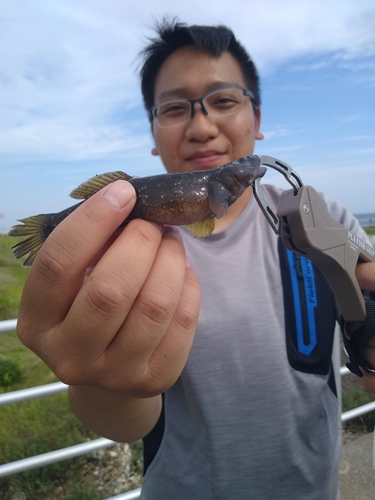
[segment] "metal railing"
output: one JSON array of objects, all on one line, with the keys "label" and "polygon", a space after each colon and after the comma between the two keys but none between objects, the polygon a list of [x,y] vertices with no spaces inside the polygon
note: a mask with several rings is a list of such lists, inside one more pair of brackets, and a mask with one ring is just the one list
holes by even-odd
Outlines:
[{"label": "metal railing", "polygon": [[[117,442],[104,438],[100,438],[76,445],[31,457],[0,465],[0,478],[61,461],[82,456],[95,451],[115,446]],[[49,396],[68,391],[68,385],[61,382],[56,382],[31,388],[0,394],[0,406],[3,406]],[[108,498],[106,500],[139,500],[142,488],[138,488],[131,491]],[[15,331],[17,323],[16,319],[0,321],[0,333],[6,333]]]},{"label": "metal railing", "polygon": [[[103,438],[102,438],[58,450],[27,458],[6,464],[0,465],[0,478],[27,470],[72,458],[78,457],[97,450],[115,446],[118,442]],[[67,391],[68,386],[61,382],[57,382],[36,387],[25,389],[3,394],[0,394],[0,406],[4,406],[10,404],[49,396]],[[340,357],[340,349],[339,342],[336,341],[334,347],[334,361],[336,378],[341,408],[341,377],[345,376],[351,372],[345,366],[341,367],[338,364]],[[341,422],[345,422],[375,410],[375,401],[341,413]],[[136,500],[140,499],[141,487],[132,491],[109,498],[106,500]],[[17,320],[0,321],[0,333],[12,332],[16,329]]]}]

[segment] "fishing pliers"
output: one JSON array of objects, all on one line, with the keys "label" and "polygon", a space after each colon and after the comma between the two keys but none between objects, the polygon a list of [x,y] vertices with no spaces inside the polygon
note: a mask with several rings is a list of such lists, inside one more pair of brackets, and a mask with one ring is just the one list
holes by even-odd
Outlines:
[{"label": "fishing pliers", "polygon": [[303,184],[298,174],[286,163],[273,157],[261,155],[260,158],[262,165],[274,169],[283,175],[292,188],[282,192],[276,210],[270,206],[261,185],[261,177],[257,178],[252,185],[254,195],[262,211],[275,233],[280,236],[286,248],[308,259],[319,268],[327,280],[336,298],[341,314],[341,327],[345,349],[349,359],[346,367],[361,378],[362,372],[360,367],[367,371],[375,373],[375,369],[370,367],[363,358],[363,352],[370,339],[375,335],[375,292],[362,292],[355,275],[355,269],[358,262],[368,262],[375,261],[375,250],[333,218],[330,214],[324,200],[313,187]]}]

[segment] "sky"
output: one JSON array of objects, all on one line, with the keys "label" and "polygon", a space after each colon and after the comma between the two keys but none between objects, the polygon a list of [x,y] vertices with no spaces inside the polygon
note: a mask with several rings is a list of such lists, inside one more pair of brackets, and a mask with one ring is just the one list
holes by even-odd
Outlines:
[{"label": "sky", "polygon": [[[227,24],[252,56],[260,73],[262,93],[262,131],[266,138],[256,144],[255,153],[273,156],[289,164],[307,184],[344,204],[353,213],[375,212],[375,2],[371,0],[208,0],[156,0],[0,0],[0,232],[5,232],[20,218],[39,213],[57,212],[75,203],[69,197],[70,191],[88,178],[107,171],[122,170],[131,175],[146,176],[164,171],[159,158],[151,155],[153,142],[147,117],[143,107],[137,72],[140,62],[138,55],[153,32],[154,23],[164,16],[175,17],[189,24]],[[288,188],[279,173],[268,171],[264,181]]]}]

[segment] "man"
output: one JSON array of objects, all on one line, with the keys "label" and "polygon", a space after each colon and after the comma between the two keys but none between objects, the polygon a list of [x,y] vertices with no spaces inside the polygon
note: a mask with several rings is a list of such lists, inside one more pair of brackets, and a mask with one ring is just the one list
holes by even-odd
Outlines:
[{"label": "man", "polygon": [[[284,251],[248,190],[216,224],[215,233],[207,239],[194,239],[182,229],[162,228],[141,220],[134,220],[121,231],[116,229],[133,208],[135,195],[128,182],[115,182],[91,198],[56,228],[41,250],[29,274],[20,308],[18,333],[23,342],[36,352],[70,388],[69,395],[73,411],[88,427],[109,438],[129,442],[144,437],[146,473],[142,493],[143,499],[320,499],[339,499],[338,480],[340,437],[337,422],[337,402],[330,363],[335,306],[331,291],[317,269]],[[145,62],[141,72],[144,100],[149,113],[155,145],[152,154],[159,155],[168,172],[215,168],[253,152],[255,141],[263,138],[260,129],[260,97],[257,73],[252,61],[227,27],[189,27],[176,23],[164,24],[144,52]],[[314,275],[318,304],[315,312],[318,339],[308,355],[299,351],[295,333],[293,294],[289,292],[290,269],[297,268],[303,277],[303,265]],[[328,201],[331,213],[361,238],[366,238],[355,219],[341,206]],[[358,277],[362,289],[375,290],[374,263],[359,266]],[[364,385],[375,393],[375,376],[365,372]],[[367,347],[365,354],[368,363],[375,367],[374,345]],[[280,191],[270,186],[267,193],[276,204]]]}]

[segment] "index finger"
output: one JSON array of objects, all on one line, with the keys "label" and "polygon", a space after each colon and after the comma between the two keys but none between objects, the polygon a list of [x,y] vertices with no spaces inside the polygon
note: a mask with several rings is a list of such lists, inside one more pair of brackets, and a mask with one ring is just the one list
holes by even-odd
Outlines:
[{"label": "index finger", "polygon": [[54,229],[40,250],[31,268],[26,281],[21,301],[18,323],[18,330],[22,332],[22,327],[32,328],[36,322],[41,330],[53,327],[64,318],[81,286],[86,268],[110,237],[127,217],[133,208],[136,197],[134,189],[127,181],[116,181],[94,195],[73,212]]}]

